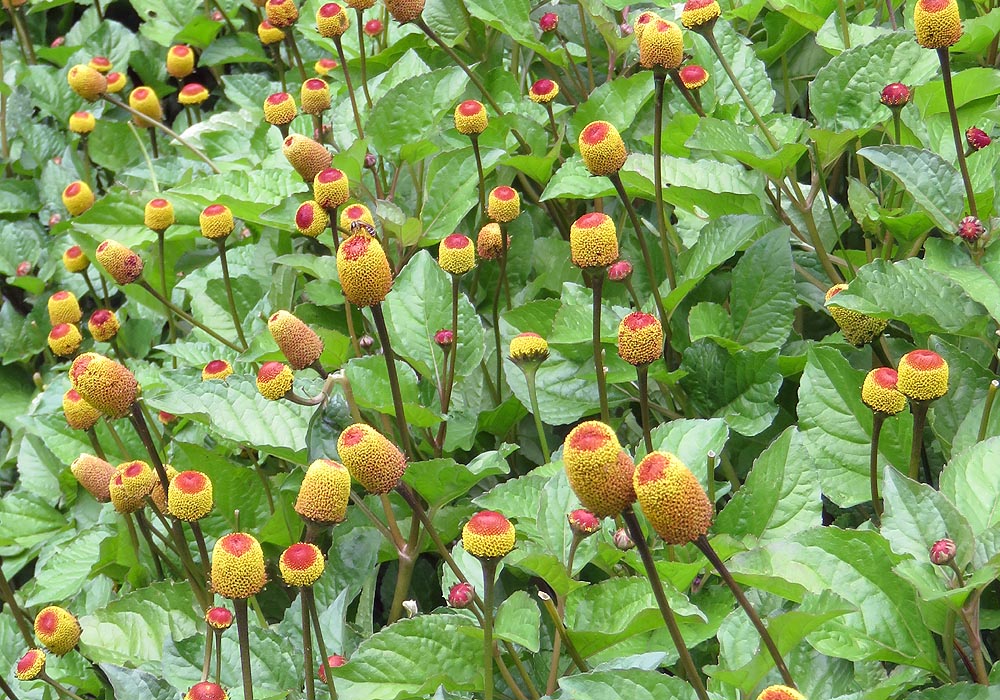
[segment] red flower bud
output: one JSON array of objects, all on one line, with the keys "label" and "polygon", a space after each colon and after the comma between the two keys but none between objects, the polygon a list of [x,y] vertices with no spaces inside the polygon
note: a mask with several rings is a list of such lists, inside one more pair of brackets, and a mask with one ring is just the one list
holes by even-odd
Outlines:
[{"label": "red flower bud", "polygon": [[590,511],[585,509],[576,509],[568,514],[567,518],[571,529],[576,536],[583,537],[587,537],[597,532],[600,528],[600,519]]},{"label": "red flower bud", "polygon": [[382,32],[383,25],[380,19],[370,19],[364,25],[364,31],[367,36],[372,37],[376,36]]},{"label": "red flower bud", "polygon": [[[338,654],[334,654],[327,657],[327,666],[334,668],[340,667],[346,664],[347,660],[344,656]],[[318,673],[320,678],[324,682],[326,682],[326,675],[325,670],[322,664],[320,664]]]},{"label": "red flower bud", "polygon": [[446,351],[451,348],[454,341],[454,335],[452,331],[448,329],[441,329],[436,332],[434,336],[434,341]]},{"label": "red flower bud", "polygon": [[543,14],[539,20],[539,27],[542,32],[551,32],[557,29],[559,21],[559,16],[555,13],[550,12]]},{"label": "red flower bud", "polygon": [[983,149],[990,145],[992,139],[982,130],[973,126],[966,130],[966,139],[971,149],[978,151]]},{"label": "red flower bud", "polygon": [[971,216],[967,216],[960,221],[957,231],[957,235],[966,241],[973,242],[979,239],[985,231],[985,227],[977,217]]},{"label": "red flower bud", "polygon": [[880,100],[882,104],[892,108],[900,108],[907,104],[912,98],[912,93],[909,87],[901,83],[896,82],[885,86],[882,91],[880,96]]},{"label": "red flower bud", "polygon": [[611,281],[624,282],[629,279],[633,271],[633,265],[627,260],[619,260],[611,265],[607,270],[608,277]]},{"label": "red flower bud", "polygon": [[947,565],[954,560],[956,553],[956,546],[953,540],[946,538],[937,541],[930,547],[929,556],[931,562],[936,565],[941,566]]},{"label": "red flower bud", "polygon": [[474,587],[469,583],[463,581],[452,586],[448,595],[448,603],[449,607],[461,609],[469,607],[472,603],[474,599]]}]

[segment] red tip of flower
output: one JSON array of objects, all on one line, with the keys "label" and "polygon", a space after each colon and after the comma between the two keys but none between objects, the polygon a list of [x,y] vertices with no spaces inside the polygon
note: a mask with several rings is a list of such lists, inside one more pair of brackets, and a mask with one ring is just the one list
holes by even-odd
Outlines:
[{"label": "red tip of flower", "polygon": [[188,95],[193,95],[198,94],[207,89],[202,85],[198,83],[189,83],[184,86],[181,90],[181,94]]},{"label": "red tip of flower", "polygon": [[453,331],[446,329],[441,329],[436,332],[434,338],[436,344],[445,348],[450,347],[454,341],[454,336]]},{"label": "red tip of flower", "polygon": [[319,173],[317,176],[318,181],[324,184],[337,181],[345,177],[343,172],[335,168],[328,168]]},{"label": "red tip of flower", "polygon": [[134,97],[138,100],[145,100],[149,94],[149,90],[145,88],[138,88],[132,93]]},{"label": "red tip of flower", "polygon": [[515,191],[511,188],[507,186],[500,186],[495,188],[492,193],[495,198],[501,201],[508,201],[512,200],[517,196]]},{"label": "red tip of flower", "polygon": [[370,239],[365,236],[359,236],[352,237],[342,244],[345,258],[351,261],[357,260],[365,254],[369,246]]},{"label": "red tip of flower", "polygon": [[174,478],[173,483],[176,484],[177,488],[187,494],[196,494],[204,490],[207,484],[207,477],[202,473],[195,471],[186,471],[179,474]]},{"label": "red tip of flower", "polygon": [[633,265],[627,260],[619,260],[611,265],[608,269],[608,276],[611,281],[623,281],[629,277],[633,271]]},{"label": "red tip of flower", "polygon": [[609,134],[609,125],[605,122],[595,122],[588,125],[584,130],[581,136],[581,140],[588,145],[594,145],[599,143]]},{"label": "red tip of flower", "polygon": [[700,9],[709,5],[717,0],[689,0],[685,3],[684,10],[693,10]]},{"label": "red tip of flower", "polygon": [[898,380],[898,375],[896,370],[888,367],[883,367],[876,370],[872,376],[873,381],[882,388],[887,389],[895,388]]},{"label": "red tip of flower", "polygon": [[623,322],[626,327],[631,330],[637,330],[658,323],[657,318],[644,312],[637,311],[631,313],[624,318]]},{"label": "red tip of flower", "polygon": [[82,400],[82,398],[75,389],[70,389],[67,393],[67,399],[73,402],[77,402]]},{"label": "red tip of flower", "polygon": [[467,116],[472,116],[480,113],[483,109],[483,105],[475,100],[465,100],[459,106],[459,110],[462,115]]},{"label": "red tip of flower", "polygon": [[326,3],[319,9],[319,14],[324,17],[333,17],[340,13],[342,9],[340,5],[336,3]]},{"label": "red tip of flower", "polygon": [[880,96],[880,100],[884,105],[892,107],[901,107],[908,103],[911,97],[911,91],[909,87],[901,83],[896,82],[885,86],[882,91]]},{"label": "red tip of flower", "polygon": [[244,533],[234,533],[223,537],[223,548],[230,554],[236,557],[240,557],[250,551],[254,542],[253,538]]},{"label": "red tip of flower", "polygon": [[90,321],[95,325],[102,325],[110,320],[112,316],[112,312],[105,309],[98,309],[91,314]]},{"label": "red tip of flower", "polygon": [[298,543],[290,546],[282,555],[282,560],[288,568],[295,570],[305,570],[312,566],[316,561],[316,551],[314,547],[304,543]]},{"label": "red tip of flower", "polygon": [[353,219],[357,219],[361,217],[364,213],[364,209],[359,205],[353,205],[348,207],[346,211],[348,218]]},{"label": "red tip of flower", "polygon": [[106,66],[110,65],[110,61],[107,57],[101,56],[96,56],[91,59],[91,63],[101,66]]},{"label": "red tip of flower", "polygon": [[305,203],[298,208],[295,219],[296,220],[296,224],[299,228],[306,229],[312,225],[314,218],[314,213],[312,205],[308,203]]},{"label": "red tip of flower", "polygon": [[50,333],[50,337],[55,339],[63,337],[70,333],[71,328],[69,324],[64,323],[54,326]]},{"label": "red tip of flower", "polygon": [[919,3],[922,9],[928,12],[936,12],[944,9],[949,5],[951,0],[919,0]]},{"label": "red tip of flower", "polygon": [[149,206],[156,208],[163,208],[169,206],[169,202],[166,200],[161,198],[157,198],[149,201]]},{"label": "red tip of flower", "polygon": [[365,33],[369,36],[374,36],[382,32],[383,26],[382,22],[377,19],[372,19],[365,22],[364,29]]},{"label": "red tip of flower", "polygon": [[599,449],[608,443],[609,436],[605,429],[600,425],[582,425],[575,430],[571,436],[569,442],[570,447],[577,450],[584,451],[593,451]]},{"label": "red tip of flower", "polygon": [[452,249],[461,249],[471,245],[471,240],[462,234],[458,233],[453,233],[445,238],[444,243],[447,248]]},{"label": "red tip of flower", "polygon": [[182,57],[187,56],[190,52],[190,48],[185,45],[176,45],[178,46],[173,46],[170,50],[175,56]]},{"label": "red tip of flower", "polygon": [[265,382],[273,380],[276,377],[282,372],[284,367],[283,363],[275,361],[271,361],[263,364],[258,373],[258,379]]},{"label": "red tip of flower", "polygon": [[292,99],[288,93],[280,92],[270,95],[267,99],[268,103],[275,105],[281,104],[287,100]]},{"label": "red tip of flower", "polygon": [[978,151],[989,146],[992,140],[990,136],[984,131],[974,126],[966,129],[966,140],[970,147]]},{"label": "red tip of flower", "polygon": [[226,608],[217,606],[208,610],[206,617],[208,621],[215,625],[221,626],[226,625],[231,625],[233,620],[233,613]]},{"label": "red tip of flower", "polygon": [[533,84],[530,90],[533,94],[540,95],[545,95],[551,93],[555,86],[554,81],[547,79],[540,79]]},{"label": "red tip of flower", "polygon": [[228,363],[224,360],[213,360],[206,364],[204,371],[210,374],[215,374],[224,371],[228,367]]},{"label": "red tip of flower", "polygon": [[940,367],[944,364],[943,358],[937,353],[930,350],[923,349],[912,351],[906,355],[907,361],[915,370],[926,371],[936,369]]},{"label": "red tip of flower", "polygon": [[81,186],[79,182],[74,182],[67,186],[64,192],[69,197],[73,197],[77,195],[81,190]]},{"label": "red tip of flower", "polygon": [[192,700],[224,700],[227,696],[225,690],[220,686],[213,682],[207,681],[202,681],[191,687],[187,695]]},{"label": "red tip of flower", "polygon": [[71,258],[75,258],[80,257],[83,253],[82,249],[78,246],[75,245],[66,250],[66,257]]},{"label": "red tip of flower", "polygon": [[474,601],[474,588],[469,582],[461,582],[452,586],[448,595],[448,606],[461,609],[467,607]]},{"label": "red tip of flower", "polygon": [[52,635],[57,629],[59,622],[56,612],[52,610],[45,610],[35,620],[36,629],[41,633],[48,635]]},{"label": "red tip of flower", "polygon": [[69,292],[64,290],[60,290],[62,291],[58,291],[52,295],[52,299],[57,301],[61,301],[69,297]]},{"label": "red tip of flower", "polygon": [[323,67],[328,69],[332,69],[337,68],[338,64],[335,60],[328,58],[323,58],[318,61]]},{"label": "red tip of flower", "polygon": [[84,111],[77,111],[79,112],[74,112],[73,116],[76,118],[87,118],[89,114],[88,112]]},{"label": "red tip of flower", "polygon": [[655,26],[657,30],[663,32],[669,30],[669,25],[666,21],[658,20]]},{"label": "red tip of flower", "polygon": [[127,477],[135,477],[143,471],[143,464],[139,462],[133,462],[124,470],[123,475]]},{"label": "red tip of flower", "polygon": [[341,441],[344,446],[348,447],[353,446],[361,442],[365,436],[365,431],[359,426],[355,425],[347,428],[341,436]]},{"label": "red tip of flower", "polygon": [[38,656],[41,652],[36,649],[31,649],[24,654],[18,661],[16,665],[16,669],[18,673],[24,673],[30,669],[35,663]]},{"label": "red tip of flower", "polygon": [[469,531],[481,535],[497,535],[507,532],[511,526],[509,520],[499,512],[491,511],[482,511],[475,514],[470,520],[468,524]]},{"label": "red tip of flower", "polygon": [[576,220],[575,225],[579,228],[594,228],[603,224],[607,218],[604,214],[597,212],[591,212],[582,216]]},{"label": "red tip of flower", "polygon": [[23,261],[19,263],[16,269],[16,276],[20,277],[26,275],[31,272],[32,266],[29,261]]},{"label": "red tip of flower", "polygon": [[226,206],[219,204],[214,204],[209,206],[204,209],[203,214],[207,216],[213,216],[221,214],[226,211]]},{"label": "red tip of flower", "polygon": [[663,454],[657,453],[652,453],[642,460],[637,468],[637,479],[639,484],[646,484],[661,478],[669,463],[667,459]]},{"label": "red tip of flower", "polygon": [[321,90],[326,89],[327,85],[324,81],[317,78],[313,78],[306,81],[305,85],[308,90]]}]

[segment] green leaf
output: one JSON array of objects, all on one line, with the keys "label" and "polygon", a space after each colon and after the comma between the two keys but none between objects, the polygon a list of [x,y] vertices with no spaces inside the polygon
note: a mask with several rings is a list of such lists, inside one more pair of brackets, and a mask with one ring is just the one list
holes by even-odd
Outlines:
[{"label": "green leaf", "polygon": [[875,39],[869,43],[854,47],[833,58],[819,70],[809,87],[810,109],[821,128],[837,131],[868,129],[891,119],[890,110],[879,103],[878,96],[887,82],[901,82],[907,85],[922,85],[938,74],[940,68],[935,53],[922,48],[906,32],[894,32]]},{"label": "green leaf", "polygon": [[120,700],[175,700],[178,691],[166,681],[148,672],[107,663],[101,663],[100,668],[107,677],[114,689],[115,697]]},{"label": "green leaf", "polygon": [[[872,411],[861,401],[860,390],[866,373],[854,369],[835,348],[813,346],[807,354],[807,363],[800,382],[798,408],[799,426],[806,449],[814,464],[824,494],[843,508],[870,500],[870,446],[873,420]],[[912,418],[907,411],[884,421],[879,443],[880,467],[887,463],[901,470],[908,467]]]},{"label": "green leaf", "polygon": [[757,241],[749,248],[733,271],[730,304],[733,326],[733,340],[747,349],[757,351],[781,348],[790,333],[795,309],[797,305],[793,287],[793,272],[787,235],[781,228],[769,233]]},{"label": "green leaf", "polygon": [[603,670],[563,677],[559,680],[560,692],[553,696],[559,700],[693,700],[698,697],[690,684],[676,677],[653,670],[627,669],[610,671]]},{"label": "green leaf", "polygon": [[32,181],[7,178],[0,182],[0,214],[21,214],[38,211],[41,206],[36,184]]},{"label": "green leaf", "polygon": [[509,468],[499,452],[494,451],[480,454],[467,466],[456,463],[453,459],[445,458],[409,463],[403,480],[411,486],[433,507],[439,507],[469,492],[473,486],[486,477],[509,473]]},{"label": "green leaf", "polygon": [[532,50],[544,59],[562,66],[565,60],[561,51],[550,49],[536,38],[535,26],[530,17],[532,5],[528,0],[493,0],[487,3],[480,0],[466,0],[466,6],[469,14],[487,25],[510,37],[519,44]]},{"label": "green leaf", "polygon": [[541,612],[536,601],[525,591],[521,590],[515,592],[503,601],[496,612],[494,632],[497,637],[519,645],[536,654],[540,647],[539,633],[541,622]]},{"label": "green leaf", "polygon": [[[740,33],[725,19],[719,19],[714,28],[714,35],[721,51],[728,61],[734,73],[745,90],[758,113],[766,116],[774,111],[775,94],[765,64],[757,55],[749,40]],[[741,97],[730,81],[726,79],[711,82],[717,104],[735,106],[744,122],[750,123],[752,118]],[[704,39],[692,32],[687,32],[684,39],[691,38],[698,62],[713,76],[725,77],[726,73],[718,59],[710,49]]]},{"label": "green leaf", "polygon": [[23,603],[27,606],[32,606],[71,599],[80,589],[90,576],[92,566],[98,559],[102,542],[112,534],[106,527],[99,526],[81,532],[68,540],[60,542],[58,548],[46,550],[39,558],[34,577],[31,594]]},{"label": "green leaf", "polygon": [[44,541],[69,526],[63,514],[35,495],[21,492],[10,492],[0,502],[0,517],[4,524],[0,537],[0,545],[27,548]]},{"label": "green leaf", "polygon": [[848,289],[837,295],[837,304],[871,316],[896,320],[907,324],[912,331],[922,333],[945,333],[980,338],[986,331],[988,315],[982,305],[971,299],[960,286],[940,273],[933,271],[928,263],[917,257],[895,263],[878,260],[861,267]]},{"label": "green leaf", "polygon": [[619,77],[604,83],[593,92],[587,100],[576,109],[569,123],[569,136],[575,144],[580,132],[592,121],[601,120],[609,121],[623,134],[628,131],[639,112],[653,96],[653,83],[651,74],[647,72],[641,72],[629,77]]},{"label": "green leaf", "polygon": [[[344,368],[349,380],[354,387],[365,387],[364,392],[355,392],[355,399],[360,407],[373,409],[388,415],[394,415],[394,407],[387,369],[384,357],[375,355],[351,359]],[[417,376],[409,365],[396,361],[396,367],[405,416],[408,422],[418,427],[432,427],[441,422],[441,417],[432,410],[422,405],[419,397]]]},{"label": "green leaf", "polygon": [[963,248],[952,241],[934,238],[926,241],[924,261],[927,268],[952,280],[959,285],[969,297],[986,307],[993,319],[1000,321],[1000,248],[993,246],[989,247],[977,265]]},{"label": "green leaf", "polygon": [[1000,523],[1000,486],[995,478],[991,476],[994,457],[1000,442],[1000,438],[992,437],[976,444],[952,458],[941,473],[940,480],[941,494],[949,499],[954,505],[971,527],[971,533],[977,537]]},{"label": "green leaf", "polygon": [[795,165],[808,148],[803,144],[783,144],[777,153],[758,137],[735,123],[710,118],[700,119],[694,135],[684,144],[691,149],[698,149],[734,158],[748,166],[766,173],[771,178],[777,180],[783,179],[787,170]]},{"label": "green leaf", "polygon": [[189,19],[196,14],[199,6],[197,0],[181,0],[174,2],[168,7],[163,6],[155,0],[130,0],[130,3],[142,21],[140,31],[143,35],[162,46],[167,47],[173,42],[174,38],[187,24]]},{"label": "green leaf", "polygon": [[964,188],[960,174],[951,164],[932,151],[911,146],[887,146],[867,147],[859,150],[858,154],[895,178],[913,198],[918,207],[928,215],[938,227],[945,231],[953,232],[964,209]]}]

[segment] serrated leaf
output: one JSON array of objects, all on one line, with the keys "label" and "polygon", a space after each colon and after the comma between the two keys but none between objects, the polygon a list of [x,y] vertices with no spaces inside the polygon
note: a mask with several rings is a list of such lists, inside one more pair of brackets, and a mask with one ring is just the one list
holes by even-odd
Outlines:
[{"label": "serrated leaf", "polygon": [[918,207],[928,215],[938,227],[947,232],[956,230],[958,221],[964,209],[965,192],[961,176],[954,166],[932,151],[911,146],[887,146],[867,147],[859,150],[858,154],[895,178],[913,198]]},{"label": "serrated leaf", "polygon": [[560,679],[560,692],[553,697],[562,700],[692,700],[698,697],[691,685],[677,677],[666,675],[654,670],[629,669],[612,671],[593,671]]},{"label": "serrated leaf", "polygon": [[116,700],[175,700],[178,691],[166,681],[148,672],[107,663],[101,663],[100,668],[113,686]]},{"label": "serrated leaf", "polygon": [[526,592],[522,590],[514,593],[504,600],[496,611],[494,632],[497,637],[519,645],[534,653],[538,652],[540,644],[540,638],[541,612],[536,601]]},{"label": "serrated leaf", "polygon": [[790,333],[795,309],[797,305],[793,287],[794,277],[787,235],[781,228],[762,237],[749,248],[733,271],[730,305],[733,327],[732,339],[747,349],[757,351],[781,348]]},{"label": "serrated leaf", "polygon": [[995,457],[1000,446],[1000,437],[993,437],[976,444],[952,458],[941,473],[940,482],[941,494],[949,499],[954,505],[971,527],[971,533],[977,537],[1000,523],[1000,487],[992,474]]}]

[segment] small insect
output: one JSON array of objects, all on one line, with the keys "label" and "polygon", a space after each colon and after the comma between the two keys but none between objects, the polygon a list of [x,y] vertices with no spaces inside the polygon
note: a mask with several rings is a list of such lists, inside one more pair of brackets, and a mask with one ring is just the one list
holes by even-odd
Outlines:
[{"label": "small insect", "polygon": [[352,236],[361,233],[363,233],[371,237],[376,237],[376,229],[371,225],[366,222],[358,220],[355,220],[350,223],[349,229]]}]

